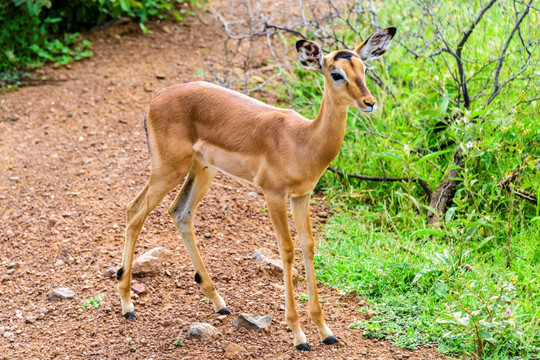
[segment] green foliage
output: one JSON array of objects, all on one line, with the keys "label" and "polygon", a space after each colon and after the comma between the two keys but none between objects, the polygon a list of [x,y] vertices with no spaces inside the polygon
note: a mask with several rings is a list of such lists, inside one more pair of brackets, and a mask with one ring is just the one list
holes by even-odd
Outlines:
[{"label": "green foliage", "polygon": [[[470,94],[476,94],[467,110],[457,101],[459,89],[451,74],[456,72],[454,59],[448,55],[416,57],[404,48],[415,48],[418,33],[433,33],[434,29],[419,19],[417,2],[385,2],[378,10],[379,24],[400,24],[396,37],[405,47],[395,42],[383,58],[369,64],[395,94],[395,98],[368,78],[367,83],[379,104],[381,111],[366,118],[354,110],[350,111],[344,145],[332,165],[344,172],[375,176],[388,176],[422,178],[434,189],[451,169],[458,169],[458,185],[453,204],[442,219],[440,228],[428,228],[426,222],[429,198],[416,182],[360,182],[327,172],[319,182],[318,189],[328,193],[334,214],[327,227],[315,259],[318,279],[327,284],[356,292],[369,300],[379,314],[367,321],[356,321],[351,327],[364,329],[366,336],[393,340],[397,345],[409,348],[436,345],[445,354],[478,356],[488,359],[536,359],[540,351],[540,293],[538,283],[540,275],[540,206],[521,199],[498,187],[498,183],[519,166],[520,172],[514,186],[540,195],[540,101],[522,102],[539,95],[540,83],[536,66],[529,67],[486,106],[492,88],[485,86],[492,76],[494,65],[490,63],[504,45],[515,20],[511,1],[502,1],[487,13],[463,49],[467,77],[479,74],[469,85]],[[462,34],[481,6],[481,1],[465,2],[443,1],[433,11],[451,24],[441,24],[450,46],[457,44]],[[322,81],[317,73],[304,71],[299,65],[289,77],[298,111],[312,118],[321,101]],[[507,80],[521,70],[523,48],[518,37],[511,42],[500,76]],[[524,23],[521,31],[538,39],[538,27],[531,25],[539,20],[538,11],[531,13],[531,22]],[[340,36],[351,46],[362,41],[356,33],[344,31]],[[453,156],[458,148],[463,152],[463,166],[453,165]],[[538,63],[538,51],[536,47],[530,63]],[[364,38],[373,31],[366,28],[362,34]]]},{"label": "green foliage", "polygon": [[[188,0],[75,0],[71,1],[49,0],[7,0],[0,2],[0,60],[0,81],[9,84],[13,84],[25,77],[28,71],[40,66],[47,62],[51,62],[61,65],[93,55],[89,48],[92,44],[88,41],[80,39],[78,31],[90,28],[109,20],[127,16],[138,21],[142,31],[146,33],[148,29],[145,24],[150,18],[166,18],[171,15],[179,21],[183,20],[183,16],[191,12],[182,7],[177,9],[174,5]],[[204,0],[189,0],[193,6],[198,7],[205,3]]]},{"label": "green foliage", "polygon": [[87,298],[83,304],[83,308],[87,308],[90,307],[95,309],[100,308],[105,297],[105,294],[103,293],[93,297],[89,297],[88,300]]},{"label": "green foliage", "polygon": [[173,343],[175,346],[180,347],[184,346],[184,340],[181,338],[176,338]]}]

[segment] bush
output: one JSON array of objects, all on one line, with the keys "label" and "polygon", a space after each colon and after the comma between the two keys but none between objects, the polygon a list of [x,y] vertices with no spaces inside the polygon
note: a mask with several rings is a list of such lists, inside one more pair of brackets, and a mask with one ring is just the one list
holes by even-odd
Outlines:
[{"label": "bush", "polygon": [[89,49],[91,43],[84,40],[80,41],[78,31],[98,25],[110,20],[126,16],[138,21],[143,33],[148,31],[145,23],[150,17],[165,18],[170,14],[179,21],[183,19],[182,15],[186,10],[175,10],[175,4],[190,1],[192,5],[199,6],[202,2],[195,0],[40,0],[7,0],[0,3],[0,22],[3,26],[0,31],[0,82],[7,83],[15,83],[25,76],[30,76],[24,73],[40,66],[47,62],[53,62],[59,64],[66,64],[72,61],[88,57],[93,54]]}]

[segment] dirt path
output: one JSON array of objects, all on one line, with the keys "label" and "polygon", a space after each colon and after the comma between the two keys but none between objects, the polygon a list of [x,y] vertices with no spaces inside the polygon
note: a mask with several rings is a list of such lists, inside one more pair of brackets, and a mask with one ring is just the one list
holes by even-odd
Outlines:
[{"label": "dirt path", "polygon": [[[261,193],[255,198],[247,196],[254,188],[219,175],[195,216],[195,226],[201,252],[210,273],[233,314],[222,322],[213,314],[211,304],[204,300],[193,280],[192,266],[167,211],[177,189],[150,215],[137,245],[137,255],[158,245],[173,250],[174,256],[164,264],[169,275],[135,280],[146,285],[147,292],[134,301],[139,319],[136,323],[124,320],[121,315],[115,280],[103,277],[105,269],[119,266],[122,254],[125,204],[134,197],[146,181],[149,165],[141,116],[153,94],[167,85],[204,78],[204,61],[220,61],[215,48],[220,48],[221,32],[209,14],[203,13],[202,18],[194,17],[181,24],[173,23],[151,24],[152,34],[143,37],[134,25],[123,25],[90,35],[95,55],[89,60],[58,69],[47,67],[39,75],[56,81],[0,95],[0,262],[0,358],[19,359],[44,358],[155,359],[223,359],[222,341],[230,341],[246,348],[250,359],[430,359],[443,358],[435,350],[425,349],[413,352],[392,347],[389,343],[365,339],[359,330],[347,329],[352,321],[362,318],[360,298],[341,296],[334,290],[322,287],[323,306],[330,326],[341,342],[339,346],[322,346],[308,317],[306,302],[299,301],[299,312],[313,352],[301,354],[291,346],[292,337],[284,322],[284,295],[280,280],[262,276],[252,255],[256,248],[266,247],[278,252]],[[273,322],[269,332],[255,333],[235,330],[232,326],[237,314],[243,312],[272,315]],[[210,322],[223,332],[214,341],[186,340],[181,348],[172,344],[177,337],[186,339],[189,326],[193,321]],[[75,299],[61,302],[48,302],[47,295],[57,286],[67,286],[75,292]],[[101,293],[107,294],[100,309],[82,309],[83,300]],[[312,219],[318,226],[325,221],[327,210],[320,201],[312,210]],[[7,276],[10,262],[20,262],[21,266]],[[300,280],[296,294],[306,294],[305,283]],[[297,252],[295,267],[302,273],[301,258]]]}]

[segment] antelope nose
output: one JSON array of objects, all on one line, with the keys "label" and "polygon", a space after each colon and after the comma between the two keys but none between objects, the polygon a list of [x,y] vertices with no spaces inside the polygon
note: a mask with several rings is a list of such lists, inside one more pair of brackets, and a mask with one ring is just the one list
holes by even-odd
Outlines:
[{"label": "antelope nose", "polygon": [[369,107],[373,107],[375,105],[375,101],[374,99],[372,103],[368,101],[364,100],[364,104]]}]

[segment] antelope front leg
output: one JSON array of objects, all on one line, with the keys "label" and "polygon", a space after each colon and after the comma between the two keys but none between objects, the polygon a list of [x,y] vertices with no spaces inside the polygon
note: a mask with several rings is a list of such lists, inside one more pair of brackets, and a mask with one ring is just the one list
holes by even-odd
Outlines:
[{"label": "antelope front leg", "polygon": [[309,215],[309,206],[310,194],[300,197],[291,199],[291,205],[293,216],[297,229],[305,263],[305,267],[309,299],[309,309],[311,318],[317,326],[320,338],[327,345],[338,342],[325,322],[322,309],[319,302],[313,262],[314,256],[314,241],[312,233]]},{"label": "antelope front leg", "polygon": [[294,246],[288,226],[287,217],[286,197],[281,194],[271,194],[265,193],[270,216],[277,236],[279,250],[283,264],[284,272],[285,293],[286,301],[286,311],[285,313],[286,321],[294,336],[294,344],[298,350],[302,350],[307,351],[311,350],[300,324],[297,311],[295,305],[292,276],[292,268],[294,257]]}]

